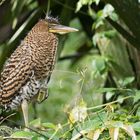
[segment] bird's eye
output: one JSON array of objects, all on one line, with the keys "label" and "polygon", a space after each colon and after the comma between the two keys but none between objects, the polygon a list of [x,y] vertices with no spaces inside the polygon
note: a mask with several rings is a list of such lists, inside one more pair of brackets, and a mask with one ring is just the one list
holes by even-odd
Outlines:
[{"label": "bird's eye", "polygon": [[48,26],[50,28],[51,28],[57,25],[58,24],[53,23],[49,23]]}]

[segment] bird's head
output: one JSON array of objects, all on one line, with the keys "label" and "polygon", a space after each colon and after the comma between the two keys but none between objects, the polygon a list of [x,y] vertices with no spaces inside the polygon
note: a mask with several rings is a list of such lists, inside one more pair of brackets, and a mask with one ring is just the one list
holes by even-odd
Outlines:
[{"label": "bird's head", "polygon": [[47,22],[48,26],[48,28],[49,32],[54,33],[60,34],[64,34],[72,32],[75,32],[79,30],[76,29],[71,27],[65,26],[60,24],[57,18],[48,17],[44,20]]}]

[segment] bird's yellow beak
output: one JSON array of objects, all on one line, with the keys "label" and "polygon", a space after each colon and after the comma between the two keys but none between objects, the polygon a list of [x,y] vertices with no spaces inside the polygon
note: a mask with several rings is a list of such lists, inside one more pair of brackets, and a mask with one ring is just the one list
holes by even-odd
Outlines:
[{"label": "bird's yellow beak", "polygon": [[49,32],[61,34],[65,34],[70,32],[74,32],[78,31],[78,29],[66,26],[57,24],[54,24],[49,27]]}]

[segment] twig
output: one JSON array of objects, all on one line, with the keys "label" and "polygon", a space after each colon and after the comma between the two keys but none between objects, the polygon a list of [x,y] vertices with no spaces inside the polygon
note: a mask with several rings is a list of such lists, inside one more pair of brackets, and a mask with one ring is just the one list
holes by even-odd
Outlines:
[{"label": "twig", "polygon": [[[65,4],[64,4],[58,0],[52,0],[55,2],[60,5],[61,5],[66,8],[70,10],[75,11],[75,8],[69,6]],[[88,15],[88,14],[82,11],[79,11],[77,12],[83,15]]]},{"label": "twig", "polygon": [[8,137],[3,137],[3,139],[1,140],[31,140],[31,138],[20,137],[16,138]]},{"label": "twig", "polygon": [[129,98],[133,98],[133,96],[128,96],[123,98],[122,98],[112,102],[107,103],[93,107],[86,108],[88,109],[86,110],[90,110],[99,108],[109,105],[116,103],[122,100],[128,99]]},{"label": "twig", "polygon": [[12,113],[14,114],[11,114],[5,118],[1,121],[0,120],[0,124],[1,124],[6,120],[12,116],[16,114],[17,113]]}]

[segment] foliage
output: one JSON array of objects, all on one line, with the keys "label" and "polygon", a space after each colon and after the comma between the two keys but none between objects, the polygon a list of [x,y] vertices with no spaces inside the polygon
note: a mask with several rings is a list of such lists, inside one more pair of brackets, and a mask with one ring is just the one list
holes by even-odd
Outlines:
[{"label": "foliage", "polygon": [[[30,107],[30,126],[29,131],[25,131],[23,123],[21,120],[22,117],[18,111],[16,114],[5,115],[8,117],[0,119],[0,139],[15,139],[19,138],[23,139],[42,140],[50,139],[55,140],[64,139],[79,140],[86,140],[90,139],[97,140],[105,140],[110,139],[114,140],[121,139],[140,139],[140,111],[139,107],[140,93],[140,72],[139,37],[140,32],[139,27],[139,1],[135,0],[105,0],[82,0],[71,2],[71,0],[54,0],[50,2],[50,7],[53,16],[58,15],[62,24],[69,25],[79,29],[79,32],[70,34],[67,36],[59,38],[58,61],[48,86],[50,95],[48,99],[39,105],[35,102]],[[49,6],[49,2],[44,0],[27,0],[20,1],[18,0],[1,0],[0,5],[1,16],[0,30],[3,34],[0,35],[0,63],[1,69],[6,60],[15,49],[26,34],[38,20],[40,18],[46,16],[43,12],[48,10]]]}]

